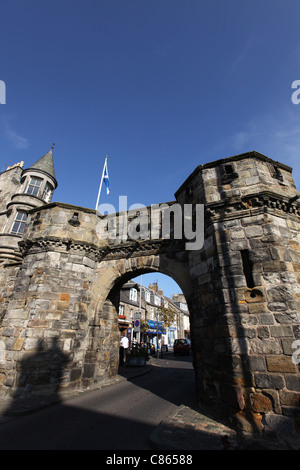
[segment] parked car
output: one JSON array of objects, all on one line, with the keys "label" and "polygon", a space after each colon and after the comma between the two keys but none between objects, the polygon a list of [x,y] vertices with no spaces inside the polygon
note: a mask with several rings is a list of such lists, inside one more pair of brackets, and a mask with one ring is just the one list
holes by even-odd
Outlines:
[{"label": "parked car", "polygon": [[190,340],[186,339],[176,339],[174,343],[174,348],[173,346],[175,356],[178,354],[183,354],[190,355],[191,353],[191,344]]}]

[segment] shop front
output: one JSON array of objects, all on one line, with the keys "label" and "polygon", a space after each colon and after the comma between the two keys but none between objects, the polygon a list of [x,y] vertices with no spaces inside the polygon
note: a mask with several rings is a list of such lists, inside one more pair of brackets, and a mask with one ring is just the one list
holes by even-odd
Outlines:
[{"label": "shop front", "polygon": [[166,330],[163,326],[163,322],[159,322],[152,320],[147,320],[147,331],[146,329],[147,335],[147,340],[150,344],[155,346],[156,349],[157,347],[157,337],[160,345],[163,342],[162,339],[166,334]]}]

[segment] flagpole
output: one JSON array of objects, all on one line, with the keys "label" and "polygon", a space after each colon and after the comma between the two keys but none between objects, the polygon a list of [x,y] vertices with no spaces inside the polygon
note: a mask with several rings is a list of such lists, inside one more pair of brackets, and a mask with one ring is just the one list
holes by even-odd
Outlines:
[{"label": "flagpole", "polygon": [[104,165],[101,179],[98,193],[97,200],[95,208],[96,212],[97,210],[97,209],[99,202],[100,195],[102,187],[103,180],[104,176],[105,169],[107,165],[107,159],[108,157],[106,156]]}]

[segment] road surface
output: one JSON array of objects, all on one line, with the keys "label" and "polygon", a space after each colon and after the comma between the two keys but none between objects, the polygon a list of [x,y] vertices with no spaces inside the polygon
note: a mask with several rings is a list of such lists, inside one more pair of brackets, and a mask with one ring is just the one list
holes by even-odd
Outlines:
[{"label": "road surface", "polygon": [[172,354],[167,354],[164,359],[152,359],[154,365],[153,370],[142,376],[110,386],[101,390],[88,393],[26,416],[16,418],[8,422],[3,422],[0,426],[0,450],[7,450],[149,450],[148,437],[158,424],[171,413],[181,404],[192,404],[194,399],[194,376],[191,357],[176,357]]}]

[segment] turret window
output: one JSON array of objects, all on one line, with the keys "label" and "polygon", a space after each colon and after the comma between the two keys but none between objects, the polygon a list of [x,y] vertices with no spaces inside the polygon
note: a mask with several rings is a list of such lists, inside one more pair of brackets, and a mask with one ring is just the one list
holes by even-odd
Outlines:
[{"label": "turret window", "polygon": [[27,217],[27,213],[23,211],[18,211],[13,226],[12,225],[11,233],[15,235],[22,235],[24,231],[26,225]]},{"label": "turret window", "polygon": [[42,183],[42,179],[37,178],[35,177],[31,177],[29,185],[27,189],[26,194],[31,194],[29,195],[37,196],[39,192]]},{"label": "turret window", "polygon": [[50,202],[52,193],[52,188],[50,184],[46,183],[45,187],[43,191],[42,198],[46,203]]}]

